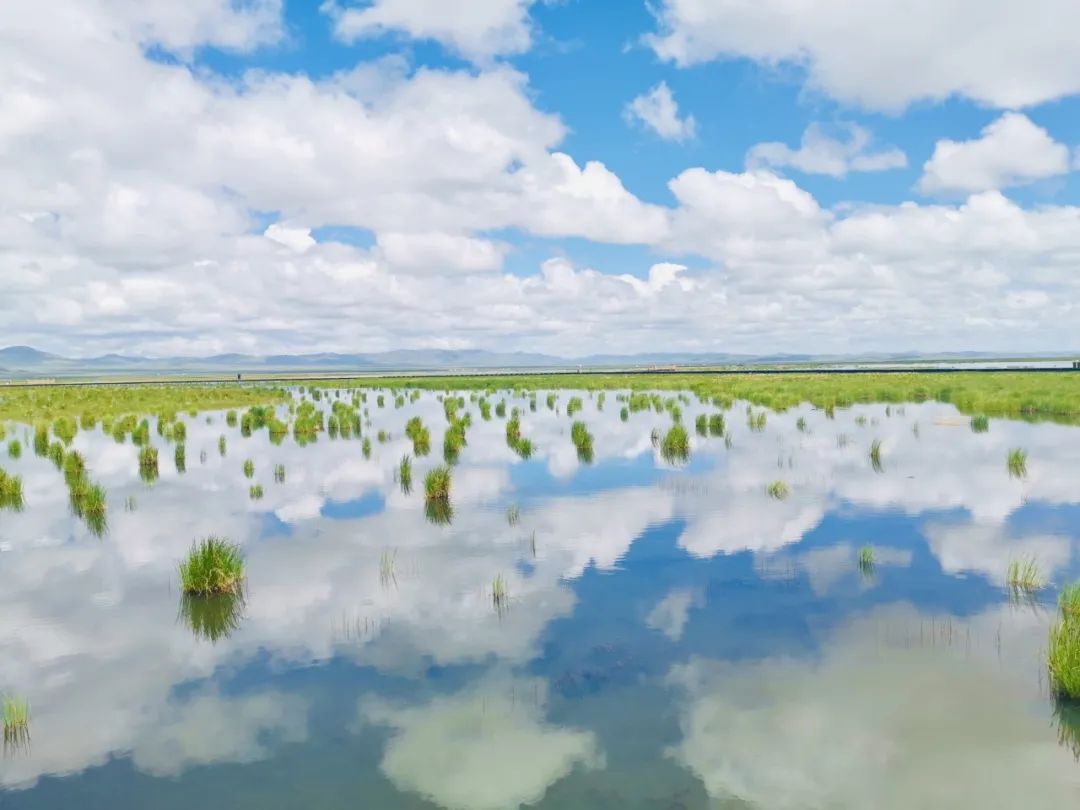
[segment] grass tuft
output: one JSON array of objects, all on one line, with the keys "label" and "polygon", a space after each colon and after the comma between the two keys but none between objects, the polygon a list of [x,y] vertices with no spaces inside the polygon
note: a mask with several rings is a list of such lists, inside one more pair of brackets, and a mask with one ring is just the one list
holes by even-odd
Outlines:
[{"label": "grass tuft", "polygon": [[239,546],[221,538],[210,536],[193,544],[187,559],[179,564],[179,573],[182,592],[191,595],[204,596],[218,594],[236,594],[241,592],[244,573],[244,558]]},{"label": "grass tuft", "polygon": [[790,489],[787,483],[781,480],[778,480],[771,483],[766,487],[766,491],[769,496],[775,499],[780,500],[786,499],[790,493]]},{"label": "grass tuft", "polygon": [[1025,478],[1027,474],[1027,460],[1028,456],[1026,451],[1020,448],[1014,448],[1009,451],[1007,458],[1007,466],[1010,476],[1019,479]]}]

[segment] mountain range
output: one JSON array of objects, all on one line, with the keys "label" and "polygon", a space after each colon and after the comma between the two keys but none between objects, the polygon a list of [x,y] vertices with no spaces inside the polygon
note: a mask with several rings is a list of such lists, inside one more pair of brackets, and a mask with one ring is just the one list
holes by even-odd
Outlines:
[{"label": "mountain range", "polygon": [[199,373],[258,375],[285,372],[326,371],[336,373],[394,371],[459,371],[505,369],[551,369],[620,367],[754,365],[760,364],[874,362],[1000,359],[1001,353],[969,352],[925,354],[913,352],[883,353],[860,355],[826,355],[792,354],[757,355],[726,353],[646,353],[631,355],[593,355],[571,358],[535,353],[424,349],[366,353],[333,353],[254,355],[232,353],[201,357],[170,357],[152,358],[113,354],[84,358],[69,358],[23,345],[0,348],[0,378],[53,377],[91,375],[163,375]]}]

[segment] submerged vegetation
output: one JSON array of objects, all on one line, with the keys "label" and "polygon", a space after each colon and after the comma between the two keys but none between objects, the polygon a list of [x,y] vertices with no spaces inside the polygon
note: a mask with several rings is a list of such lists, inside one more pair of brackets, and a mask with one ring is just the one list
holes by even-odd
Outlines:
[{"label": "submerged vegetation", "polygon": [[1021,479],[1027,476],[1027,460],[1028,456],[1026,451],[1020,448],[1014,448],[1009,451],[1007,458],[1007,468],[1011,477]]}]

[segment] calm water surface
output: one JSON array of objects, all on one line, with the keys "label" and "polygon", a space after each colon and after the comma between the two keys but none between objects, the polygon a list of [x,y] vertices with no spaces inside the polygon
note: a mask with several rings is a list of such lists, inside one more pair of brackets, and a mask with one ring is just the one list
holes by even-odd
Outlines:
[{"label": "calm water surface", "polygon": [[[21,460],[0,463],[24,478],[25,510],[0,512],[0,690],[27,696],[32,706],[30,741],[5,747],[0,763],[0,808],[455,808],[791,808],[1059,808],[1080,806],[1080,719],[1054,708],[1045,679],[1045,646],[1058,586],[1080,575],[1079,428],[996,420],[980,435],[949,405],[861,406],[827,415],[808,406],[768,417],[764,430],[750,431],[743,402],[725,412],[729,439],[694,435],[694,417],[717,410],[693,400],[682,409],[692,437],[692,458],[682,466],[663,461],[649,434],[670,424],[669,415],[639,411],[623,422],[612,392],[601,411],[585,392],[582,414],[596,438],[593,464],[578,461],[561,392],[559,413],[508,396],[537,452],[525,462],[507,448],[503,419],[474,419],[452,481],[453,523],[435,526],[424,518],[422,474],[441,460],[444,408],[432,393],[403,408],[378,408],[369,394],[371,458],[355,438],[272,445],[265,430],[245,438],[218,413],[187,418],[187,471],[179,475],[161,438],[161,478],[149,486],[139,479],[136,448],[95,430],[73,440],[108,493],[109,531],[99,539],[71,514],[61,472],[26,446]],[[196,537],[224,535],[243,545],[247,560],[247,599],[208,616],[184,609],[175,568]],[[432,429],[432,455],[414,461],[412,494],[403,494],[394,470],[412,447],[402,428],[417,413]],[[1010,560],[1035,557],[1051,585],[1033,598],[1018,598],[1003,586]],[[1005,458],[1013,446],[1029,451],[1027,477],[1010,477]],[[882,441],[882,471],[874,471],[868,453],[874,438]],[[786,500],[765,494],[776,479],[791,487]],[[874,547],[873,569],[859,567],[859,549]],[[507,584],[506,604],[492,599],[497,577]],[[261,501],[248,498],[253,480],[266,490]],[[245,458],[255,461],[254,480],[242,473]],[[274,482],[275,464],[285,464],[285,482]]]}]

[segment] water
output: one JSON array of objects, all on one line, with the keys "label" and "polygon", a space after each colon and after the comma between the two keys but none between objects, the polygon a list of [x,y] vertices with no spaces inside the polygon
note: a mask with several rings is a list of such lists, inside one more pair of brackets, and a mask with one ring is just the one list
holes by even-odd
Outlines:
[{"label": "water", "polygon": [[[595,463],[579,463],[566,416],[515,401],[537,453],[523,462],[506,445],[504,420],[474,418],[453,481],[454,522],[440,527],[424,519],[422,473],[441,460],[443,406],[430,394],[402,409],[371,407],[371,459],[355,438],[273,446],[264,430],[245,439],[218,414],[188,418],[187,472],[176,474],[169,446],[162,446],[160,479],[150,487],[139,480],[136,448],[98,432],[80,432],[74,442],[109,495],[109,532],[99,539],[71,514],[61,474],[27,447],[21,460],[0,463],[24,478],[26,509],[0,513],[0,687],[32,702],[30,743],[8,746],[0,763],[0,808],[50,808],[515,808],[1061,808],[1080,800],[1080,770],[1070,740],[1080,741],[1080,722],[1056,714],[1045,676],[1045,647],[1057,586],[1079,575],[1080,495],[1075,476],[1080,428],[993,420],[988,434],[971,433],[967,419],[946,405],[860,406],[827,416],[809,406],[769,416],[764,431],[749,431],[743,402],[726,412],[730,441],[693,435],[698,402],[682,406],[694,445],[690,463],[672,467],[655,450],[649,431],[670,425],[667,414],[635,412],[625,424],[611,392],[602,412],[585,393],[583,417],[595,436]],[[195,631],[182,611],[175,567],[196,537],[223,534],[243,544],[248,560],[246,599],[215,643]],[[413,494],[403,495],[393,472],[412,444],[403,436],[404,421],[418,412],[432,429],[432,456],[414,461]],[[1034,555],[1053,585],[1033,598],[1015,598],[1003,585],[1009,561]],[[1029,450],[1028,477],[1010,478],[1005,457],[1012,446]],[[245,458],[253,459],[264,499],[249,500]],[[883,472],[874,472],[867,453],[873,438],[883,442]],[[859,570],[858,552],[866,544],[876,550],[873,570]],[[769,498],[764,489],[778,479],[790,486],[787,500]],[[496,606],[491,589],[501,575],[509,600]],[[285,464],[286,482],[274,483],[272,468]],[[385,445],[373,440],[380,427],[392,433]]]}]

